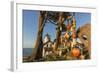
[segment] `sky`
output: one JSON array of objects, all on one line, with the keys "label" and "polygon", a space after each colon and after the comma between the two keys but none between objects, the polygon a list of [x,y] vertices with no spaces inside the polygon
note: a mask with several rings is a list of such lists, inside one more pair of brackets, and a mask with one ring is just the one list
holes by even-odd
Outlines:
[{"label": "sky", "polygon": [[[22,45],[23,43],[23,48],[34,48],[35,43],[37,35],[38,27],[39,12],[40,11],[30,10],[23,10],[22,15],[23,19],[22,17],[23,22],[22,25],[23,25],[22,29],[23,37],[22,35],[23,40],[21,41],[23,41]],[[76,12],[75,15],[77,28],[87,23],[90,23],[91,21],[91,14],[89,13],[84,13],[80,12],[82,13]],[[57,36],[55,34],[56,30],[54,24],[50,23],[47,23],[44,28],[43,33],[43,39],[45,35],[47,32],[50,36],[52,40]]]}]

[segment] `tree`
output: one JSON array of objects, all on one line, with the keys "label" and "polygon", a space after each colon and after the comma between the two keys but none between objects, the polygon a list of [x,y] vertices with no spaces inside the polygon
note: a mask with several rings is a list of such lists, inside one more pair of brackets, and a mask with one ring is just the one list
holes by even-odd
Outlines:
[{"label": "tree", "polygon": [[42,39],[43,29],[45,25],[47,14],[48,13],[44,11],[40,11],[39,22],[38,27],[38,31],[36,40],[35,47],[34,47],[37,51],[35,57],[33,52],[33,54],[32,54],[29,60],[29,61],[33,61],[33,59],[38,59],[42,57],[43,44]]},{"label": "tree", "polygon": [[33,53],[29,59],[29,61],[33,61],[33,59],[35,59],[40,60],[38,59],[42,58],[43,42],[42,41],[43,30],[46,23],[46,22],[50,21],[48,22],[55,24],[53,25],[57,26],[56,38],[57,42],[56,40],[56,45],[55,49],[57,50],[59,44],[59,40],[61,35],[61,31],[60,28],[61,28],[63,23],[66,19],[67,16],[71,14],[68,12],[59,12],[45,11],[40,11],[39,22],[38,27],[38,31],[36,40],[35,47],[34,47],[37,51],[35,57]]},{"label": "tree", "polygon": [[56,39],[56,44],[55,49],[56,51],[58,47],[61,34],[61,32],[60,28],[62,28],[62,25],[64,21],[64,19],[63,15],[64,17],[63,12],[60,12],[59,15],[58,24],[57,22],[57,26]]},{"label": "tree", "polygon": [[63,28],[64,24],[63,26],[64,21],[68,18],[67,17],[71,15],[71,13],[67,12],[49,12],[49,16],[48,19],[49,21],[57,26],[56,37],[56,44],[55,49],[56,51],[58,47],[61,34],[61,32],[60,28]]}]

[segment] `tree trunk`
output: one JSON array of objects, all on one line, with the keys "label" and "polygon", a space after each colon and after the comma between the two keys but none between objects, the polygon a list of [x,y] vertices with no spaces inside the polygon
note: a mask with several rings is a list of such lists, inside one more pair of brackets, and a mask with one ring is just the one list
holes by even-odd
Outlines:
[{"label": "tree trunk", "polygon": [[59,39],[60,41],[61,32],[60,28],[61,28],[64,21],[63,14],[63,12],[60,12],[59,14],[58,25],[56,26],[58,26],[56,34],[56,44],[55,49],[56,51],[58,49],[59,41],[60,43]]},{"label": "tree trunk", "polygon": [[[36,50],[36,54],[34,54],[34,52],[33,52],[33,54],[31,55],[31,57],[30,57],[30,61],[33,61],[33,59],[37,59],[37,60],[40,59],[42,57],[42,50],[43,50],[42,33],[43,33],[43,28],[44,28],[45,12],[42,12],[42,11],[40,12],[40,16],[39,16],[38,33],[37,33],[36,43],[35,43],[35,46],[34,49],[38,49]],[[34,50],[33,51],[34,51]]]},{"label": "tree trunk", "polygon": [[56,41],[55,50],[57,50],[59,43],[61,32],[59,26],[56,33]]},{"label": "tree trunk", "polygon": [[[37,50],[36,54],[35,59],[39,59],[42,58],[42,54],[43,46],[42,38],[42,34],[43,33],[38,33],[37,40],[35,45],[35,49],[37,49]],[[42,32],[44,30],[40,31]]]}]

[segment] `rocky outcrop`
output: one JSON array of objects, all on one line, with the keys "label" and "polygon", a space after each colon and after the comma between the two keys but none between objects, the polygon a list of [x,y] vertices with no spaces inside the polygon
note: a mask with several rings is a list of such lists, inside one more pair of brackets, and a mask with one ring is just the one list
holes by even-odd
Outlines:
[{"label": "rocky outcrop", "polygon": [[[82,42],[84,43],[85,47],[87,47],[87,49],[89,52],[90,55],[91,53],[91,24],[89,23],[86,24],[80,27],[80,31],[78,35]],[[88,39],[85,39],[81,36],[85,35],[87,38]]]}]

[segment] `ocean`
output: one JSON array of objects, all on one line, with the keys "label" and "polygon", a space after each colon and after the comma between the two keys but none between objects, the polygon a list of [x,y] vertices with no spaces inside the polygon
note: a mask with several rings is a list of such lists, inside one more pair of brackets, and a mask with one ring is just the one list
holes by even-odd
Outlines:
[{"label": "ocean", "polygon": [[23,48],[23,57],[28,56],[30,56],[32,53],[33,48]]}]

